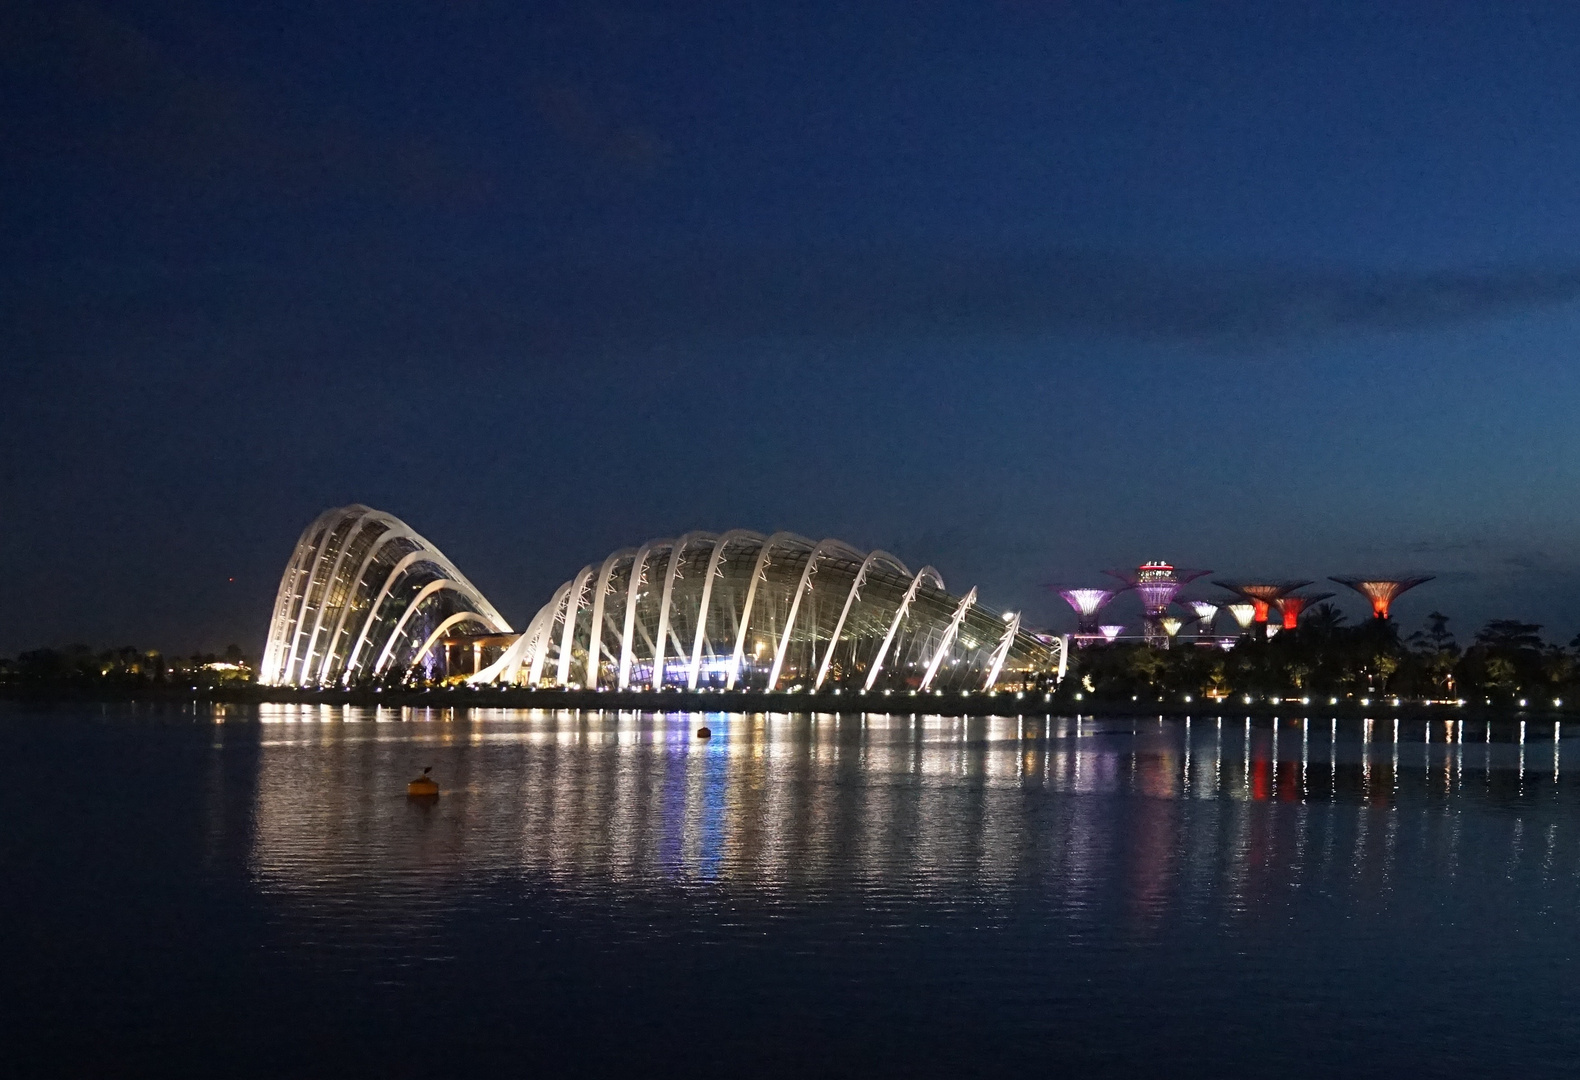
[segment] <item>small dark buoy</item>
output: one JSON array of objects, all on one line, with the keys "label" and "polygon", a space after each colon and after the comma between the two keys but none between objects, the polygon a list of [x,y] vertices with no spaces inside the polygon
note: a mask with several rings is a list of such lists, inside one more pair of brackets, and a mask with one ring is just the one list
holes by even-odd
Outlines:
[{"label": "small dark buoy", "polygon": [[697,738],[705,740],[711,738],[712,732],[708,727],[704,726],[697,729]]}]

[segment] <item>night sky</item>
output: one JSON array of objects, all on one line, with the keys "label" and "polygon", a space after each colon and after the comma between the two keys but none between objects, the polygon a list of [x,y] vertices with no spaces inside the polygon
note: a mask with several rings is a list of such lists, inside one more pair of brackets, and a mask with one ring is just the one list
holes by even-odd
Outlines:
[{"label": "night sky", "polygon": [[933,3],[644,5],[523,3],[0,3],[0,555],[14,578],[0,609],[0,653],[66,642],[259,651],[280,573],[302,526],[323,508],[358,500],[399,515],[430,538],[519,626],[564,578],[615,548],[696,528],[786,529],[885,548],[1056,629],[1073,621],[1044,583],[1096,584],[1102,569],[1157,557],[1243,579],[1418,570],[1440,575],[1395,607],[1407,632],[1438,607],[1465,639],[1487,617],[1525,616],[1564,642],[1580,629],[1580,368],[1580,4]]}]

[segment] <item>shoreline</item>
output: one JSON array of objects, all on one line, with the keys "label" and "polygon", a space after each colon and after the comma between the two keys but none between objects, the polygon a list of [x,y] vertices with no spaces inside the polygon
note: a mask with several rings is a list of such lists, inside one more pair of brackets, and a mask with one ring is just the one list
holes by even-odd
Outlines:
[{"label": "shoreline", "polygon": [[96,703],[205,703],[239,705],[282,704],[400,708],[501,708],[672,713],[770,712],[955,716],[1152,716],[1176,718],[1230,716],[1263,719],[1321,716],[1345,719],[1484,720],[1512,723],[1522,721],[1561,722],[1580,713],[1580,708],[1551,705],[1452,704],[1380,698],[1363,705],[1355,699],[1340,699],[1336,705],[1317,699],[1305,704],[1293,699],[1253,702],[1076,700],[1069,694],[1038,692],[986,694],[852,694],[739,691],[602,691],[554,689],[437,688],[422,690],[380,690],[369,688],[330,690],[249,685],[205,688],[152,685],[120,688],[58,686],[0,687],[0,701]]}]

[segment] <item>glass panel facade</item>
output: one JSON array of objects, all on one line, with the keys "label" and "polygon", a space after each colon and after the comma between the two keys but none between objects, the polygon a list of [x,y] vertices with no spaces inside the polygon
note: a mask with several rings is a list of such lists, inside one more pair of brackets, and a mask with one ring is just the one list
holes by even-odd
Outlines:
[{"label": "glass panel facade", "polygon": [[[1019,620],[947,591],[940,575],[929,566],[913,572],[891,554],[861,551],[838,540],[734,530],[720,534],[697,532],[616,552],[565,582],[498,659],[470,677],[475,681],[604,689],[702,688],[911,691],[1031,688],[1047,684],[1059,667],[1059,644],[1019,629]],[[434,679],[444,667],[444,635],[510,634],[508,623],[440,552],[398,518],[355,504],[325,512],[304,530],[282,577],[259,679],[266,684],[328,687]]]},{"label": "glass panel facade", "polygon": [[404,680],[431,657],[414,653],[445,620],[462,612],[475,617],[451,625],[482,632],[509,632],[509,626],[492,606],[439,551],[399,519],[359,504],[327,511],[303,532],[281,581],[259,677],[263,684],[322,687],[358,685],[387,680]]}]

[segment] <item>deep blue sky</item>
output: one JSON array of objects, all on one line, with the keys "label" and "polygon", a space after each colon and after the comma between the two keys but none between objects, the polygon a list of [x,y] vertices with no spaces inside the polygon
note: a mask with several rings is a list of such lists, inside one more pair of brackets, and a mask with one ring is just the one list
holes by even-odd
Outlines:
[{"label": "deep blue sky", "polygon": [[1070,621],[1043,582],[1096,583],[1100,569],[1160,557],[1242,578],[1420,569],[1441,574],[1396,610],[1408,630],[1433,606],[1452,613],[1464,639],[1486,617],[1528,616],[1564,642],[1580,628],[1580,426],[1580,7],[1570,4],[899,3],[849,5],[255,4],[229,3],[0,4],[0,556],[17,579],[0,609],[0,653],[65,641],[258,650],[278,577],[299,529],[324,506],[359,500],[400,515],[439,544],[509,617],[524,623],[557,583],[612,548],[697,527],[785,528],[888,548],[1052,626]]}]

